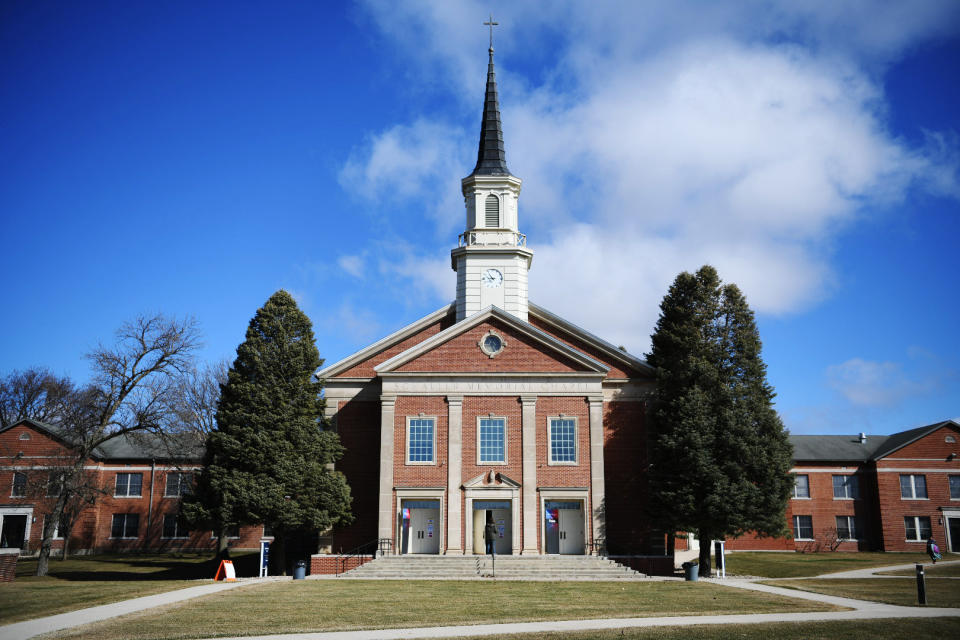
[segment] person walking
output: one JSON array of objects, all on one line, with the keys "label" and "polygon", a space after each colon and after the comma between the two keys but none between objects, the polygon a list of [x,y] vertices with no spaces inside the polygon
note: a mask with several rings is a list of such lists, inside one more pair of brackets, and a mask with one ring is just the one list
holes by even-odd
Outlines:
[{"label": "person walking", "polygon": [[939,547],[936,543],[934,538],[932,536],[928,538],[926,545],[926,552],[930,557],[933,564],[936,564],[936,561],[942,558]]}]

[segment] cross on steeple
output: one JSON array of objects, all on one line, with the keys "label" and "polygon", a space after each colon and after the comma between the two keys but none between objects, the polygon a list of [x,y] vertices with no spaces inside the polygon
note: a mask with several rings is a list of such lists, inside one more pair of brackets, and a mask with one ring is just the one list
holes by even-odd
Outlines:
[{"label": "cross on steeple", "polygon": [[499,23],[494,21],[491,12],[488,22],[482,23],[486,26],[489,26],[490,32],[490,46],[491,51],[493,48],[493,27],[499,25]]}]

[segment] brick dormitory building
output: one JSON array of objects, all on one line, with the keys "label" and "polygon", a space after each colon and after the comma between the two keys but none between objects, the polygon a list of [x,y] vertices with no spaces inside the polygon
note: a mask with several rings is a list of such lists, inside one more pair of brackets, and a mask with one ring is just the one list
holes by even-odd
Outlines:
[{"label": "brick dormitory building", "polygon": [[[644,517],[648,398],[654,386],[654,371],[643,361],[528,300],[528,272],[535,256],[519,229],[518,205],[522,181],[507,169],[491,47],[477,165],[461,183],[467,223],[449,257],[457,278],[455,301],[317,373],[325,382],[326,410],[347,451],[337,465],[352,486],[354,523],[323,536],[312,570],[331,571],[333,554],[373,543],[395,554],[482,554],[484,524],[495,523],[498,554],[607,554],[642,570],[671,570],[663,531]],[[960,424],[948,421],[888,436],[793,436],[797,485],[786,515],[795,539],[738,538],[727,542],[727,549],[821,550],[918,550],[931,533],[949,550],[960,550],[960,461],[956,460]],[[164,457],[146,442],[117,439],[88,462],[107,494],[86,510],[72,530],[70,548],[75,551],[209,549],[215,545],[210,531],[187,531],[177,517],[180,492],[188,490],[199,452]],[[51,498],[29,490],[28,476],[49,466],[61,444],[53,427],[24,420],[0,432],[0,523],[3,545],[35,553]],[[235,533],[234,548],[256,548],[264,532],[261,526],[244,526]]]}]

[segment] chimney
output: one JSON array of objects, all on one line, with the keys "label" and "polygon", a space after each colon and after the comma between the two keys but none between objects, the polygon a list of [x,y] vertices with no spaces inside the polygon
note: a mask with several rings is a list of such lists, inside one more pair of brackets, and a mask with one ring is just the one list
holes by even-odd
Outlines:
[{"label": "chimney", "polygon": [[859,440],[860,444],[864,444],[866,442],[867,438],[866,434],[862,431],[859,435]]}]

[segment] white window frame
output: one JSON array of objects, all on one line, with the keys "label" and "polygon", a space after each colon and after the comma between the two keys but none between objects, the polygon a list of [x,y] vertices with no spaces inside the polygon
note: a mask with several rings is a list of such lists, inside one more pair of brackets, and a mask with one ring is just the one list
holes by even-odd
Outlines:
[{"label": "white window frame", "polygon": [[[794,540],[799,541],[806,541],[813,540],[813,522],[812,515],[793,515],[793,526]],[[799,518],[809,518],[810,524],[810,537],[799,537],[800,533]]]},{"label": "white window frame", "polygon": [[[117,472],[115,479],[115,489],[114,498],[143,498],[143,472]],[[121,475],[131,476],[138,475],[140,476],[140,493],[136,494],[130,494],[130,482],[128,477],[126,487],[126,493],[119,493],[119,479]]]},{"label": "white window frame", "polygon": [[[113,513],[111,519],[111,532],[109,538],[111,539],[134,540],[139,539],[140,535],[140,513]],[[129,536],[125,535],[127,532],[127,518],[131,516],[137,516],[137,535],[133,536]],[[125,534],[121,536],[114,536],[113,533],[115,519],[118,516],[124,516],[123,532]]]},{"label": "white window frame", "polygon": [[[948,477],[948,487],[950,494],[950,499],[955,501],[960,499],[960,475],[950,474]],[[953,483],[952,481],[955,477],[957,480],[958,490],[957,495],[954,495],[953,487]]]},{"label": "white window frame", "polygon": [[[185,471],[167,471],[165,479],[164,498],[179,498],[191,492],[193,483],[193,473]],[[172,476],[177,476],[177,492],[173,493],[170,493],[170,480]],[[189,480],[186,491],[184,491],[184,484],[183,480],[184,476],[188,476]]]},{"label": "white window frame", "polygon": [[[502,204],[502,199],[498,194],[490,193],[484,198],[484,228],[493,229],[502,228],[503,217]],[[488,224],[487,213],[487,203],[491,197],[496,200],[497,208],[497,223],[494,227]]]},{"label": "white window frame", "polygon": [[[508,441],[507,434],[508,422],[506,417],[491,414],[486,416],[478,416],[476,424],[476,460],[478,466],[489,466],[506,465],[508,458]],[[481,455],[481,422],[484,420],[501,420],[503,424],[502,430],[503,442],[503,459],[498,461],[482,460]]]},{"label": "white window frame", "polygon": [[[793,499],[803,500],[807,500],[811,499],[810,492],[809,474],[795,474],[795,481],[793,489]],[[798,482],[801,477],[806,479],[806,494],[808,495],[802,496],[798,495],[797,489],[798,487]]]},{"label": "white window frame", "polygon": [[[548,466],[577,466],[579,463],[579,422],[577,417],[561,414],[547,417],[547,450]],[[552,443],[553,423],[556,420],[573,420],[573,437],[574,461],[558,461],[554,460]]]},{"label": "white window frame", "polygon": [[856,516],[852,515],[839,515],[835,517],[835,522],[840,519],[845,519],[846,521],[848,533],[852,532],[855,535],[848,537],[840,537],[840,528],[838,522],[837,530],[838,538],[845,541],[858,541],[861,537],[861,532],[860,532]]},{"label": "white window frame", "polygon": [[[27,495],[27,491],[29,478],[25,472],[15,471],[13,473],[10,498],[25,498]],[[18,476],[22,476],[24,480],[22,484],[22,492],[18,493],[17,490],[17,480]]]},{"label": "white window frame", "polygon": [[[412,466],[424,465],[431,466],[437,465],[438,452],[437,447],[437,428],[438,421],[436,416],[419,415],[415,416],[407,416],[406,421],[405,446],[405,464]],[[411,422],[415,420],[431,420],[433,424],[432,427],[432,459],[429,461],[420,460],[416,461],[411,460],[411,448],[410,444],[411,428]]]},{"label": "white window frame", "polygon": [[165,535],[167,526],[167,518],[173,517],[175,521],[175,525],[174,527],[175,533],[181,533],[178,526],[180,515],[177,513],[168,513],[163,515],[163,520],[161,524],[161,539],[170,540],[176,540],[189,539],[190,530],[186,531],[187,535],[179,535],[169,536]]},{"label": "white window frame", "polygon": [[[921,535],[921,529],[919,521],[922,517],[928,519],[928,529],[932,536],[932,519],[928,516],[904,516],[905,532],[905,542],[925,543],[927,539]],[[918,538],[906,538],[908,530],[906,523],[906,519],[912,519],[917,537]]]},{"label": "white window frame", "polygon": [[[860,499],[860,490],[859,479],[856,474],[833,474],[831,478],[831,482],[834,500],[855,500]],[[837,488],[834,479],[839,477],[840,478],[844,478],[843,489],[846,495],[840,496],[837,495]],[[850,492],[850,479],[852,479],[855,484],[856,491]]]},{"label": "white window frame", "polygon": [[[901,494],[901,500],[929,500],[929,488],[927,483],[925,474],[900,474],[899,478]],[[926,496],[922,497],[917,497],[916,485],[915,481],[917,477],[924,477],[924,485]],[[903,496],[903,490],[902,479],[909,476],[910,480],[911,496]]]}]

